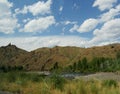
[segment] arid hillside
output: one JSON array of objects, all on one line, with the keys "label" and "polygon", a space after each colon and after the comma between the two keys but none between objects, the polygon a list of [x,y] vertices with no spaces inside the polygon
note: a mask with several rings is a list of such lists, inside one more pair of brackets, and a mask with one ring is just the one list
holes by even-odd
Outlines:
[{"label": "arid hillside", "polygon": [[0,65],[3,66],[3,65],[8,66],[23,66],[24,69],[29,70],[47,70],[51,69],[56,62],[57,62],[59,66],[63,68],[76,62],[77,62],[85,57],[89,60],[88,61],[92,60],[92,58],[97,57],[114,58],[116,58],[116,53],[120,51],[120,44],[113,44],[104,46],[96,47],[86,48],[72,47],[66,46],[68,47],[61,47],[57,46],[52,48],[40,48],[30,52],[28,52],[19,48],[18,48],[14,45],[9,44],[8,46],[1,47],[0,50]]}]

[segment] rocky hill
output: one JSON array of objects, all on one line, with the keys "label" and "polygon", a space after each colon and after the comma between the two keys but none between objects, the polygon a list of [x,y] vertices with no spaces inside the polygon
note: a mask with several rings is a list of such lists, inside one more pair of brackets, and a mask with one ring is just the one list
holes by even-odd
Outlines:
[{"label": "rocky hill", "polygon": [[19,48],[14,45],[8,44],[9,45],[0,47],[0,65],[3,66],[1,65],[6,65],[7,66],[8,65],[13,66],[17,65],[17,62],[15,62],[17,58],[18,59],[19,58],[20,60],[21,56],[22,56],[28,53],[28,52]]}]

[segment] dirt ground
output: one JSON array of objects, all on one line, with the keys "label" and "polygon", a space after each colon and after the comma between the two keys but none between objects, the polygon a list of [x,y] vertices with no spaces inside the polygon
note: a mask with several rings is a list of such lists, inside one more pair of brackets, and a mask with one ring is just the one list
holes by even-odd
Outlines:
[{"label": "dirt ground", "polygon": [[74,79],[78,79],[89,80],[93,79],[100,80],[115,80],[120,82],[120,74],[118,73],[111,73],[113,72],[108,73],[100,72],[102,73],[97,73],[83,76],[79,76]]}]

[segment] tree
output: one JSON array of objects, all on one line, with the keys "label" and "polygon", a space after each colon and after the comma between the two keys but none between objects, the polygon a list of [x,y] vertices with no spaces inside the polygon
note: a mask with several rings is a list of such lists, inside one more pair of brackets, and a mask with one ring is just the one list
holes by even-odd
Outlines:
[{"label": "tree", "polygon": [[87,60],[85,56],[82,60],[82,64],[83,70],[86,70],[88,67]]},{"label": "tree", "polygon": [[52,70],[57,70],[59,68],[58,63],[57,61],[53,66]]},{"label": "tree", "polygon": [[75,72],[77,68],[77,64],[75,62],[73,65],[73,72]]},{"label": "tree", "polygon": [[82,69],[82,65],[80,59],[77,64],[77,70],[78,70]]}]

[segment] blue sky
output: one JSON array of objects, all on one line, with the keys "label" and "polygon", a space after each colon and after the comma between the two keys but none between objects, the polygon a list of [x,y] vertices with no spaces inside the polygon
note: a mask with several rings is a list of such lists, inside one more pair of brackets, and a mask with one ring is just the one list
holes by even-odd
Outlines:
[{"label": "blue sky", "polygon": [[120,0],[68,0],[16,0],[0,0],[0,46],[4,46],[10,43],[17,45],[19,47],[29,51],[42,47],[66,46],[88,47],[95,46],[99,46],[114,43],[119,43],[120,41]]}]

